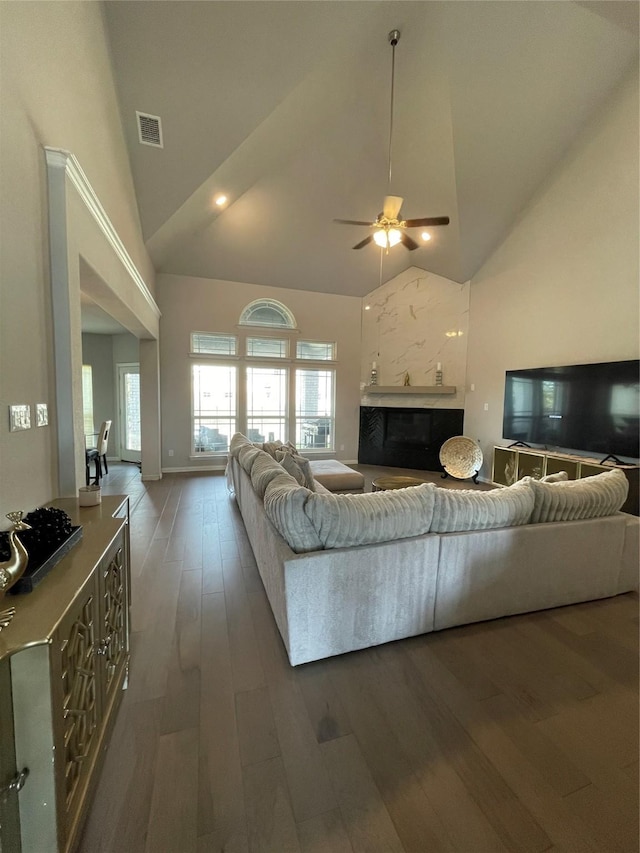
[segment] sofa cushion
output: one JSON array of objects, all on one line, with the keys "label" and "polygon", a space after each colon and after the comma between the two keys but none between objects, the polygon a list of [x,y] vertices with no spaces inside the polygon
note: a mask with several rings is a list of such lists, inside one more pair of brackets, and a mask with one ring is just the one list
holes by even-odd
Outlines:
[{"label": "sofa cushion", "polygon": [[229,449],[230,455],[235,458],[238,458],[238,454],[240,449],[245,446],[252,446],[252,444],[248,438],[241,433],[238,432],[233,435],[230,442]]},{"label": "sofa cushion", "polygon": [[529,523],[534,504],[534,494],[529,482],[530,478],[525,479],[505,488],[488,491],[464,490],[436,488],[433,517],[430,532],[443,533],[506,527]]},{"label": "sofa cushion", "polygon": [[291,449],[288,445],[284,445],[283,448],[275,451],[275,458],[285,469],[289,473],[297,480],[299,484],[304,486],[312,491],[315,491],[315,484],[308,459],[303,457]]},{"label": "sofa cushion", "polygon": [[337,460],[314,460],[309,463],[313,477],[320,482],[331,492],[363,492],[365,483],[363,474],[349,467]]},{"label": "sofa cushion", "polygon": [[429,532],[433,511],[435,485],[426,483],[415,487],[364,494],[310,494],[305,504],[305,512],[325,548],[335,548],[389,541],[423,534]]},{"label": "sofa cushion", "polygon": [[277,476],[287,473],[281,465],[264,451],[260,451],[258,456],[254,460],[251,470],[251,477],[252,487],[260,499],[263,499],[268,485]]},{"label": "sofa cushion", "polygon": [[309,497],[315,494],[304,487],[297,484],[291,476],[282,470],[282,474],[272,480],[267,487],[264,498],[264,507],[266,514],[294,552],[303,553],[322,549],[322,543],[313,526],[305,514],[305,505]]},{"label": "sofa cushion", "polygon": [[264,452],[250,443],[249,444],[241,446],[238,451],[237,458],[240,465],[247,474],[251,473],[252,466],[255,459]]},{"label": "sofa cushion", "polygon": [[531,519],[532,523],[578,520],[612,515],[620,509],[627,497],[629,486],[627,478],[621,470],[615,468],[610,471],[573,481],[545,483],[529,478],[534,494],[534,507]]}]

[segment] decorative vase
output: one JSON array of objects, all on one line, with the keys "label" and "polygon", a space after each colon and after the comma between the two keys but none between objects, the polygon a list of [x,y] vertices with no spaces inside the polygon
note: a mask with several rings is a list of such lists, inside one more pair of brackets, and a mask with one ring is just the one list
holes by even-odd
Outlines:
[{"label": "decorative vase", "polygon": [[[29,558],[25,547],[16,534],[20,531],[30,530],[31,526],[22,520],[23,511],[13,511],[5,516],[11,521],[13,526],[8,534],[10,553],[9,559],[0,564],[0,602],[8,590],[17,582],[26,570]],[[5,610],[0,611],[0,631],[9,624],[15,613],[15,608],[11,607]]]}]

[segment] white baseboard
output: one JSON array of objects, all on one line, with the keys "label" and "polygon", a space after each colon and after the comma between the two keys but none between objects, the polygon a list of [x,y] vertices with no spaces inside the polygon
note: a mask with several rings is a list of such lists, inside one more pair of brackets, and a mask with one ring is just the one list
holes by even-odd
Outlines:
[{"label": "white baseboard", "polygon": [[162,474],[146,475],[142,474],[140,479],[144,482],[145,481],[158,481],[162,479]]},{"label": "white baseboard", "polygon": [[162,473],[186,473],[209,472],[224,472],[226,469],[226,464],[222,466],[199,466],[177,467],[168,467],[162,468]]}]

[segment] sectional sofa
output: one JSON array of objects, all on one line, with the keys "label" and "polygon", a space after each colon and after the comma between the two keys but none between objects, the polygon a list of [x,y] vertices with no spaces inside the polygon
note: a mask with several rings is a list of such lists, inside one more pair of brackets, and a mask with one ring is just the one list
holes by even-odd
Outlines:
[{"label": "sectional sofa", "polygon": [[617,511],[627,497],[627,478],[616,470],[578,481],[545,483],[527,478],[507,488],[488,491],[448,490],[429,484],[389,492],[337,495],[308,480],[305,485],[282,465],[284,451],[255,445],[238,433],[231,441],[228,475],[289,660],[294,665],[448,627],[611,596],[638,589],[638,547],[640,519]]}]

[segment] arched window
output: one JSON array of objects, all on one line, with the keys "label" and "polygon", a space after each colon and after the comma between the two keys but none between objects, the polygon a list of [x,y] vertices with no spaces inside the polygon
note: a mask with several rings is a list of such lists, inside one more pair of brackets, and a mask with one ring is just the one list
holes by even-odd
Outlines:
[{"label": "arched window", "polygon": [[296,324],[295,318],[286,306],[276,300],[266,299],[256,300],[245,307],[240,317],[239,324],[244,325],[296,329]]}]

